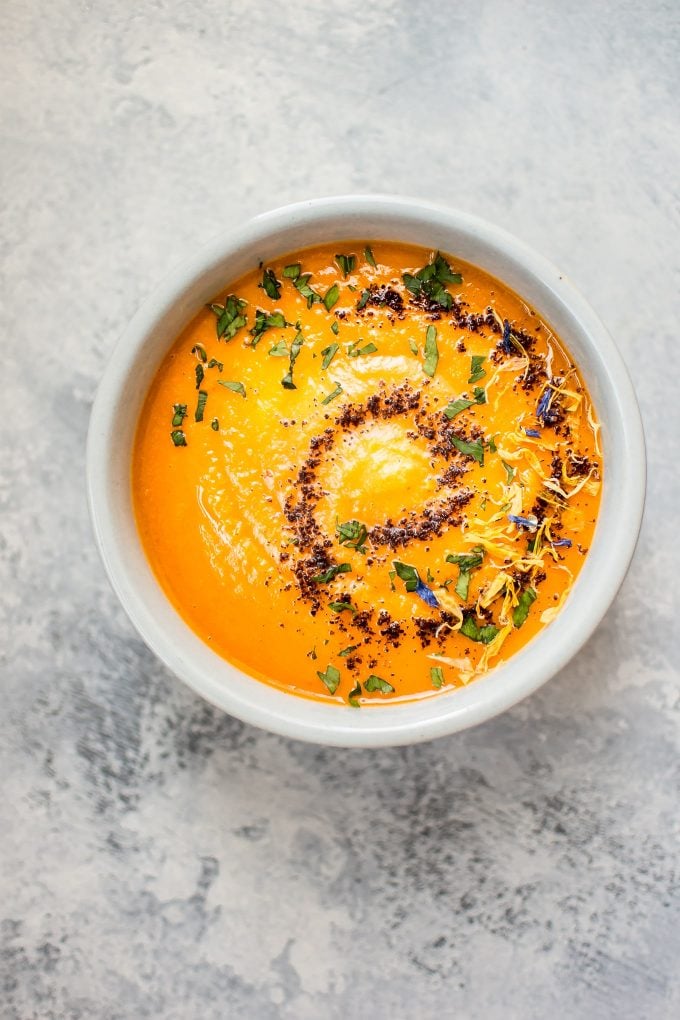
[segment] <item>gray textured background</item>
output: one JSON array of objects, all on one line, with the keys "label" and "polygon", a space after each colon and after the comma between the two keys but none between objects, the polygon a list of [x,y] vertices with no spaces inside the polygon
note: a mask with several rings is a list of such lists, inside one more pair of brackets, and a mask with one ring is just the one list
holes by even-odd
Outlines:
[{"label": "gray textured background", "polygon": [[[678,901],[678,573],[680,304],[678,297],[678,121],[680,8],[677,2],[388,2],[98,2],[4,0],[0,38],[2,322],[1,623],[2,670],[0,840],[1,1016],[25,1018],[302,1018],[670,1018],[680,1011]],[[389,191],[437,199],[497,221],[546,254],[569,274],[607,322],[634,374],[647,429],[650,468],[648,508],[636,559],[619,598],[586,650],[538,695],[482,728],[424,746],[376,753],[318,749],[270,736],[221,715],[186,691],[141,644],[115,601],[93,547],[84,497],[84,441],[94,390],[119,331],[163,274],[213,234],[266,208],[305,197],[351,191]]]}]

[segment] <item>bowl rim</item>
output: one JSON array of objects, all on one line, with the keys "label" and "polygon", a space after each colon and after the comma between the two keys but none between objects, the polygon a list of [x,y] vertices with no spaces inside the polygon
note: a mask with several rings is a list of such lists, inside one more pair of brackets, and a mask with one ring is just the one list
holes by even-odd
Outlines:
[{"label": "bowl rim", "polygon": [[[198,694],[231,715],[281,735],[322,744],[351,747],[374,747],[413,743],[453,733],[492,718],[535,691],[564,667],[592,635],[617,594],[633,555],[642,520],[646,483],[646,461],[642,420],[630,376],[613,339],[584,298],[552,263],[503,229],[471,214],[421,199],[381,195],[344,195],[313,199],[276,208],[218,235],[165,277],[136,312],[114,348],[99,385],[89,421],[86,460],[88,503],[96,543],[111,585],[136,630],[161,661]],[[126,483],[114,475],[115,417],[126,381],[148,338],[168,310],[181,304],[192,290],[225,260],[292,231],[312,231],[335,219],[357,226],[346,238],[379,240],[358,227],[362,220],[390,221],[459,234],[508,261],[513,271],[532,279],[574,322],[598,372],[597,383],[604,388],[614,420],[611,434],[621,460],[605,464],[605,487],[614,468],[617,488],[616,511],[604,523],[602,506],[593,543],[570,596],[556,618],[515,655],[467,687],[416,701],[354,709],[290,694],[252,677],[208,648],[178,615],[153,579],[171,615],[162,621],[156,592],[156,613],[151,609],[148,579],[140,576],[138,547],[136,564],[115,512]],[[597,549],[601,570],[591,571],[591,599],[573,597]],[[593,380],[578,362],[591,392]],[[303,239],[289,251],[316,243]],[[195,303],[185,316],[188,322],[199,307]],[[152,372],[142,388],[146,394]]]}]

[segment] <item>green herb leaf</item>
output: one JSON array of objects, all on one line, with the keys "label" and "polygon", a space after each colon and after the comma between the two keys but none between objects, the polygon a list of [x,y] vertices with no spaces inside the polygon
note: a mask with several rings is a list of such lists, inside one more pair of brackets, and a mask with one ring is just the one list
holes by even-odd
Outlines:
[{"label": "green herb leaf", "polygon": [[329,603],[329,608],[336,613],[341,613],[344,611],[348,611],[355,615],[357,610],[349,601],[334,601]]},{"label": "green herb leaf", "polygon": [[205,363],[207,360],[207,354],[202,344],[197,344],[191,349],[191,353],[196,355],[200,360],[201,362]]},{"label": "green herb leaf", "polygon": [[484,389],[480,387],[475,387],[473,392],[475,399],[475,403],[480,404],[485,404],[487,401],[486,397],[486,393]]},{"label": "green herb leaf", "polygon": [[515,627],[520,628],[526,620],[531,606],[537,597],[536,591],[532,588],[528,587],[520,594],[518,604],[513,610],[513,622]]},{"label": "green herb leaf", "polygon": [[312,289],[309,283],[312,273],[307,273],[297,277],[294,281],[294,285],[301,295],[306,299],[308,308],[312,308],[313,304],[321,301],[320,295]]},{"label": "green herb leaf", "polygon": [[252,346],[256,347],[264,333],[271,328],[283,328],[292,325],[285,320],[285,318],[281,312],[276,312],[269,314],[265,311],[261,309],[256,309],[255,322],[253,327],[250,331],[252,338]]},{"label": "green herb leaf", "polygon": [[368,531],[365,525],[356,520],[352,520],[341,524],[339,521],[336,525],[336,532],[338,536],[340,544],[356,550],[362,553],[366,553],[366,548],[365,543],[368,536]]},{"label": "green herb leaf", "polygon": [[515,469],[508,463],[501,459],[501,462],[506,472],[508,484],[512,482],[514,478],[515,474]]},{"label": "green herb leaf", "polygon": [[247,301],[230,294],[225,300],[224,306],[212,303],[209,307],[216,316],[216,331],[218,339],[231,340],[241,328],[245,326],[247,320],[242,311],[247,307]]},{"label": "green herb leaf", "polygon": [[398,561],[393,561],[393,565],[397,575],[401,580],[405,582],[406,591],[411,592],[415,591],[420,581],[419,573],[416,568],[410,565],[402,563]]},{"label": "green herb leaf", "polygon": [[477,623],[473,615],[467,615],[459,632],[466,637],[474,641],[488,644],[495,638],[500,630],[494,625],[486,625],[480,628]]},{"label": "green herb leaf", "polygon": [[287,279],[296,280],[300,276],[301,270],[301,263],[297,263],[288,265],[283,269],[282,276]]},{"label": "green herb leaf", "polygon": [[486,355],[473,355],[471,358],[471,373],[467,383],[471,384],[478,381],[486,375],[486,371],[481,367],[486,359]]},{"label": "green herb leaf", "polygon": [[357,650],[361,646],[357,645],[350,645],[344,649],[339,652],[339,657],[348,657],[353,652]]},{"label": "green herb leaf", "polygon": [[342,386],[340,384],[336,384],[335,389],[324,398],[321,403],[324,405],[328,404],[343,392]]},{"label": "green herb leaf", "polygon": [[356,346],[352,345],[348,348],[347,353],[348,357],[353,358],[371,354],[377,352],[378,348],[373,342],[370,342],[361,348],[357,348]]},{"label": "green herb leaf", "polygon": [[290,352],[285,340],[280,340],[268,351],[269,355],[276,357],[288,357]]},{"label": "green herb leaf", "polygon": [[339,332],[339,326],[337,321],[333,321],[331,325],[331,331],[337,336]]},{"label": "green herb leaf", "polygon": [[182,446],[188,446],[185,435],[183,431],[179,429],[176,430],[174,430],[170,433],[173,444],[177,447]]},{"label": "green herb leaf", "polygon": [[392,591],[396,591],[396,588],[394,584],[394,579],[397,575],[396,570],[390,570],[388,573],[389,579],[390,577],[391,589]]},{"label": "green herb leaf", "polygon": [[348,563],[340,563],[332,566],[322,573],[313,577],[312,580],[316,583],[327,583],[334,579],[339,574],[349,572],[351,571],[351,565]]},{"label": "green herb leaf", "polygon": [[197,407],[195,413],[195,421],[199,422],[203,421],[204,411],[208,396],[206,391],[200,390],[198,396]]},{"label": "green herb leaf", "polygon": [[441,689],[445,682],[444,677],[443,670],[440,666],[435,666],[430,669],[431,680],[433,688],[437,689]]},{"label": "green herb leaf", "polygon": [[376,263],[374,255],[371,247],[367,245],[364,249],[364,255],[365,259],[372,267],[376,268]]},{"label": "green herb leaf", "polygon": [[447,419],[451,420],[460,413],[474,404],[474,401],[464,398],[458,398],[457,400],[453,401],[445,408],[443,412]]},{"label": "green herb leaf", "polygon": [[419,356],[419,349],[417,343],[413,337],[409,337],[409,346],[411,351],[415,356]]},{"label": "green herb leaf", "polygon": [[453,298],[446,288],[446,283],[462,283],[461,275],[452,271],[450,265],[440,253],[436,253],[433,259],[428,265],[423,267],[413,275],[408,273],[402,274],[402,279],[406,288],[417,298],[426,300],[430,305],[450,309],[453,303]]},{"label": "green herb leaf", "polygon": [[474,459],[483,467],[484,462],[484,449],[483,442],[476,440],[469,441],[462,440],[454,436],[450,437],[452,445],[462,453]]},{"label": "green herb leaf", "polygon": [[244,385],[240,382],[234,381],[218,380],[218,384],[234,392],[241,394],[245,399],[246,395],[246,391]]},{"label": "green herb leaf", "polygon": [[171,424],[175,427],[182,425],[184,419],[187,415],[187,404],[173,404],[173,416]]},{"label": "green herb leaf", "polygon": [[395,693],[395,688],[388,682],[375,674],[371,674],[364,683],[364,688],[367,693],[379,692],[387,694],[388,693]]},{"label": "green herb leaf", "polygon": [[360,708],[360,703],[358,699],[361,694],[361,686],[359,682],[357,682],[348,695],[348,701],[350,705],[355,708]]},{"label": "green herb leaf", "polygon": [[356,257],[353,255],[336,254],[335,259],[345,278],[354,271],[356,261]]},{"label": "green herb leaf", "polygon": [[331,695],[335,693],[340,683],[340,672],[337,668],[330,664],[327,667],[325,672],[317,671],[317,675],[325,685]]},{"label": "green herb leaf", "polygon": [[450,554],[446,556],[446,561],[459,566],[459,574],[455,589],[456,592],[463,601],[467,601],[470,581],[472,571],[478,569],[482,564],[485,553],[483,546],[474,546],[470,553],[462,554]]},{"label": "green herb leaf", "polygon": [[337,302],[339,298],[339,287],[337,284],[333,284],[327,291],[323,299],[323,302],[327,311],[330,311]]},{"label": "green herb leaf", "polygon": [[333,343],[321,351],[323,357],[322,364],[322,369],[327,369],[333,359],[339,348],[339,343]]},{"label": "green herb leaf", "polygon": [[362,310],[367,304],[369,300],[371,295],[369,289],[364,289],[361,294],[360,298],[356,306],[357,310]]},{"label": "green herb leaf", "polygon": [[439,358],[439,354],[436,336],[436,328],[432,325],[427,327],[424,351],[425,355],[423,370],[428,376],[433,377],[435,374]]},{"label": "green herb leaf", "polygon": [[299,329],[291,344],[289,368],[281,382],[283,387],[289,389],[296,389],[293,379],[293,372],[294,366],[304,342],[304,338],[302,333]]},{"label": "green herb leaf", "polygon": [[211,424],[211,428],[215,431],[219,431],[219,424],[218,417],[217,419],[216,417],[212,419]]},{"label": "green herb leaf", "polygon": [[195,367],[196,389],[200,389],[202,383],[204,378],[204,369],[202,364],[198,363]]},{"label": "green herb leaf", "polygon": [[223,363],[219,362],[215,358],[211,358],[207,365],[208,369],[211,369],[217,367],[220,373],[223,369]]},{"label": "green herb leaf", "polygon": [[266,269],[263,274],[262,285],[261,285],[268,297],[274,300],[280,299],[281,293],[280,288],[280,284],[275,275],[273,269]]}]

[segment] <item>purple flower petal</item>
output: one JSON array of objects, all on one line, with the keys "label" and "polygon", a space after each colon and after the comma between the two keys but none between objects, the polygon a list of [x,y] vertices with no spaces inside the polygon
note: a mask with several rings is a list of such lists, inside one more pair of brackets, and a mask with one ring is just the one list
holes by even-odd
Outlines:
[{"label": "purple flower petal", "polygon": [[427,603],[430,606],[435,608],[439,606],[439,603],[436,597],[430,588],[419,579],[417,587],[414,590],[415,594],[419,595],[423,601]]},{"label": "purple flower petal", "polygon": [[552,542],[551,545],[554,547],[563,547],[572,548],[572,540],[565,538],[559,539]]},{"label": "purple flower petal", "polygon": [[541,434],[538,430],[530,428],[525,428],[526,435],[535,438],[540,438]]},{"label": "purple flower petal", "polygon": [[503,333],[501,341],[499,342],[499,346],[505,353],[509,354],[513,352],[513,345],[510,338],[511,330],[509,321],[505,318],[503,325]]},{"label": "purple flower petal", "polygon": [[531,531],[536,531],[538,524],[536,517],[525,517],[508,513],[508,520],[520,527],[526,528]]}]

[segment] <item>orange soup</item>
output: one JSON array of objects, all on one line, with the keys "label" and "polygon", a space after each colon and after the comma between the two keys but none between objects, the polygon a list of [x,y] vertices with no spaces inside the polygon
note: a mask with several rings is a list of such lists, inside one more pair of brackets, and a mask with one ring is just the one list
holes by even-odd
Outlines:
[{"label": "orange soup", "polygon": [[596,416],[578,369],[554,331],[517,295],[496,279],[457,258],[397,243],[346,243],[304,250],[259,267],[229,286],[176,338],[151,385],[138,425],[132,468],[133,495],[142,542],[159,582],[183,619],[211,648],[249,674],[293,693],[357,706],[428,696],[472,681],[520,649],[557,615],[586,557],[598,510],[602,470]]}]

